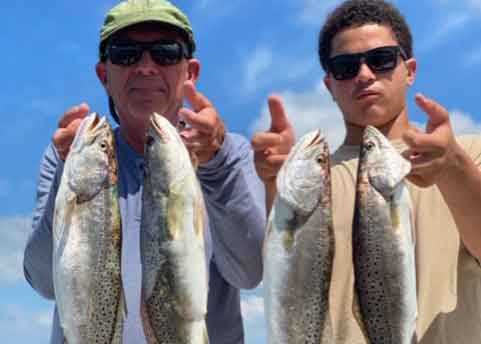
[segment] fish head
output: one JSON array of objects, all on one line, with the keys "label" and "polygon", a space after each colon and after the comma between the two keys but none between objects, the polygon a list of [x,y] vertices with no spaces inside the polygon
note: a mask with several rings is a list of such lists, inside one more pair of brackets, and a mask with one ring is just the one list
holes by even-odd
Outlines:
[{"label": "fish head", "polygon": [[304,216],[309,214],[317,207],[321,200],[326,194],[326,189],[330,183],[330,162],[328,145],[326,140],[319,130],[316,130],[303,136],[293,148],[280,170],[277,177],[277,183],[278,197],[290,207],[296,213]]},{"label": "fish head", "polygon": [[76,196],[77,202],[82,202],[90,200],[104,188],[113,185],[117,182],[117,162],[115,156],[115,146],[112,128],[105,117],[100,118],[95,112],[83,119],[70,148],[65,164],[65,172],[68,179],[68,184],[69,188]]},{"label": "fish head", "polygon": [[411,169],[411,164],[394,148],[390,142],[379,130],[372,126],[367,126],[364,132],[359,163],[367,170],[369,182],[374,188],[386,198],[389,198],[397,187],[409,173]]},{"label": "fish head", "polygon": [[[159,187],[167,187],[176,181],[183,180],[187,172],[192,169],[192,165],[190,156],[176,128],[164,117],[156,113],[151,116],[150,122],[150,126],[147,132],[147,137],[145,149],[145,158],[146,166],[145,171],[147,179],[148,178]],[[156,173],[151,173],[151,171],[156,171]]]}]

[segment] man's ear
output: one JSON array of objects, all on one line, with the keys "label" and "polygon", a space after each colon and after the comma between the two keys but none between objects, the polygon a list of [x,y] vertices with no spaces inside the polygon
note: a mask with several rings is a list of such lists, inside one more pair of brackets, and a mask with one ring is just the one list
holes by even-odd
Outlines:
[{"label": "man's ear", "polygon": [[104,87],[108,86],[107,85],[107,75],[106,66],[104,62],[98,62],[96,65],[96,73],[98,78]]},{"label": "man's ear", "polygon": [[417,63],[416,59],[412,57],[412,58],[409,59],[405,61],[405,63],[407,70],[407,74],[406,81],[408,86],[409,86],[413,85],[416,77]]},{"label": "man's ear", "polygon": [[336,100],[333,94],[332,90],[331,81],[332,81],[329,75],[330,74],[326,74],[323,79],[324,83],[324,84],[329,92],[334,102],[336,101]]},{"label": "man's ear", "polygon": [[190,80],[194,82],[195,83],[199,77],[200,75],[200,61],[194,58],[188,60],[188,67],[187,73],[188,71],[188,76],[187,80]]}]

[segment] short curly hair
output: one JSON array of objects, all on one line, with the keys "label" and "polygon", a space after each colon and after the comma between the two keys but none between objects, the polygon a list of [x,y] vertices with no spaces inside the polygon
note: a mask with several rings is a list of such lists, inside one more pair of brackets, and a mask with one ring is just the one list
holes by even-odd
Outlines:
[{"label": "short curly hair", "polygon": [[407,58],[411,58],[413,53],[412,42],[412,36],[408,25],[404,17],[396,7],[392,4],[383,0],[349,0],[344,2],[330,13],[319,33],[318,52],[320,62],[323,69],[327,72],[327,62],[330,57],[332,40],[337,34],[345,29],[352,27],[358,27],[367,24],[378,24],[390,27],[394,34],[399,44],[405,52]]}]

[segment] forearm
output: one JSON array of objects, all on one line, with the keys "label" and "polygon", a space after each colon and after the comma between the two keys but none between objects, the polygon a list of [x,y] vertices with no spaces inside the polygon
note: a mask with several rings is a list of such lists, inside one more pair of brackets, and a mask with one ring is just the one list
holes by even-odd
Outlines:
[{"label": "forearm", "polygon": [[460,237],[463,243],[470,253],[477,258],[481,260],[481,213],[480,209],[481,201],[481,171],[465,151],[458,145],[448,167],[446,168],[437,184],[452,214],[459,231]]},{"label": "forearm", "polygon": [[62,172],[63,164],[60,160],[55,150],[50,146],[45,153],[41,165],[37,189],[37,201],[32,223],[32,232],[26,244],[24,255],[24,273],[26,278],[29,283],[38,293],[47,298],[53,299],[54,295],[52,275],[52,221],[57,187]]},{"label": "forearm", "polygon": [[233,285],[239,288],[253,288],[260,282],[262,275],[262,246],[265,223],[265,213],[263,209],[264,194],[262,184],[256,174],[253,165],[252,154],[246,141],[239,146],[237,142],[233,141],[232,137],[226,136],[225,147],[221,150],[219,160],[210,166],[202,168],[199,175],[201,181],[208,210],[213,246],[213,259],[224,278]]}]

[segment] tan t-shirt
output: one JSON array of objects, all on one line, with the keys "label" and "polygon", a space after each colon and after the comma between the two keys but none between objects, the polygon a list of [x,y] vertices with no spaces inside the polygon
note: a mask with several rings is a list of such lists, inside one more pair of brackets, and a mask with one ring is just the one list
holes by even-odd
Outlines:
[{"label": "tan t-shirt", "polygon": [[[450,212],[437,187],[420,188],[408,182],[408,187],[412,199],[416,246],[415,251],[416,258],[418,305],[417,334],[420,344],[481,344],[481,268],[476,259],[468,253],[460,241],[457,229]],[[331,315],[334,327],[335,343],[358,344],[366,343],[352,312],[352,306],[354,286],[354,276],[352,258],[352,243],[351,236],[355,198],[355,188],[359,150],[359,146],[341,146],[332,156],[333,217],[335,234],[335,253],[330,295]],[[481,136],[462,136],[457,140],[477,165],[481,167]],[[402,142],[396,140],[393,145],[400,151],[406,149]]]}]

